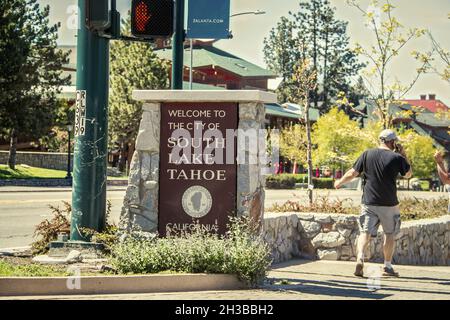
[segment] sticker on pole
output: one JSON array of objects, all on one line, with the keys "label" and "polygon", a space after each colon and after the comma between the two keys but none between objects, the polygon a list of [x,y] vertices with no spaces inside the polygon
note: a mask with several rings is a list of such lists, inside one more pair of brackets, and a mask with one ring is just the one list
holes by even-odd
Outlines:
[{"label": "sticker on pole", "polygon": [[86,113],[86,90],[77,90],[76,101],[75,123],[75,127],[74,134],[76,136],[83,136],[85,135]]}]

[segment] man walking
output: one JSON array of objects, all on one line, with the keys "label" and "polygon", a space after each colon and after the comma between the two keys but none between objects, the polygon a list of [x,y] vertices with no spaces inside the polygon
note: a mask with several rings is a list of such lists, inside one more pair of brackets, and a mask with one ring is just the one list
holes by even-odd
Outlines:
[{"label": "man walking", "polygon": [[359,218],[359,225],[360,233],[357,245],[357,263],[354,275],[363,277],[364,253],[366,248],[369,243],[371,236],[376,237],[380,223],[384,232],[384,242],[383,246],[384,260],[384,276],[400,276],[395,272],[391,263],[394,251],[395,242],[394,237],[400,228],[400,213],[398,203],[396,181],[399,174],[406,178],[410,178],[412,175],[411,167],[402,146],[397,143],[398,139],[394,131],[388,129],[381,132],[379,136],[380,145],[376,148],[367,150],[358,158],[353,167],[340,179],[335,182],[335,188],[338,189],[358,176],[362,177],[363,185],[363,192],[361,208],[361,214]]}]

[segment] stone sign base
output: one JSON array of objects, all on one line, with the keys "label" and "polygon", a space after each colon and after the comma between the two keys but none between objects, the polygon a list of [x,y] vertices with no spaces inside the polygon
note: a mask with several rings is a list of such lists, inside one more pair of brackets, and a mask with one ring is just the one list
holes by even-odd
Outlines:
[{"label": "stone sign base", "polygon": [[[161,212],[159,208],[159,197],[164,195],[159,194],[160,186],[160,144],[168,141],[161,141],[161,126],[167,126],[167,123],[161,123],[161,109],[167,103],[229,103],[234,103],[238,109],[238,129],[246,130],[253,129],[257,130],[265,128],[265,103],[276,103],[276,96],[270,93],[258,91],[169,91],[143,90],[145,91],[134,91],[133,98],[143,102],[143,113],[136,142],[136,147],[131,164],[128,185],[123,205],[120,221],[120,229],[124,231],[140,230],[146,232],[156,233],[158,229],[158,215],[163,214],[170,214],[170,212]],[[243,164],[237,164],[236,170],[237,174],[236,193],[235,199],[228,200],[235,202],[235,216],[248,216],[261,223],[264,210],[264,185],[261,164],[251,164],[247,162]],[[258,155],[261,150],[249,150]],[[245,151],[246,158],[250,156],[249,151]],[[177,205],[182,206],[181,199]],[[229,214],[224,211],[219,214]]]}]

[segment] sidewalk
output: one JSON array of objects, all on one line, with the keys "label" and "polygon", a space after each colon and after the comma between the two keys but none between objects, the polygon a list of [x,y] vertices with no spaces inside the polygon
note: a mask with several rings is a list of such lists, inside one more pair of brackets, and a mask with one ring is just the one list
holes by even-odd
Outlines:
[{"label": "sidewalk", "polygon": [[[137,294],[81,296],[25,297],[16,297],[20,299],[115,299],[151,300],[155,299],[172,300],[225,300],[229,299],[252,300],[287,300],[370,299],[376,300],[387,299],[411,299],[415,300],[432,299],[441,299],[450,300],[450,267],[395,266],[402,276],[398,278],[357,278],[353,276],[354,263],[335,261],[316,261],[295,260],[275,266],[269,274],[269,281],[263,288],[254,290],[165,293]],[[367,274],[376,275],[382,265],[376,264],[366,264],[365,269]]]}]

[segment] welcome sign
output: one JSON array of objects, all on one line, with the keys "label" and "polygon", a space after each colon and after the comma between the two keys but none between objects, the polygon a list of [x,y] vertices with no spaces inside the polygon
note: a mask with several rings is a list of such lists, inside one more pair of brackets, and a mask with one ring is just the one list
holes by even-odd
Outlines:
[{"label": "welcome sign", "polygon": [[229,38],[230,32],[229,28],[230,16],[230,0],[189,0],[188,9],[187,38],[194,39],[204,38],[211,39],[225,39]]},{"label": "welcome sign", "polygon": [[238,123],[238,105],[234,103],[165,103],[161,105],[160,184],[159,208],[160,212],[158,224],[159,234],[164,236],[171,233],[190,232],[198,223],[204,229],[214,233],[225,234],[229,216],[234,216],[236,211],[236,193],[237,177],[236,154],[236,131]]}]

